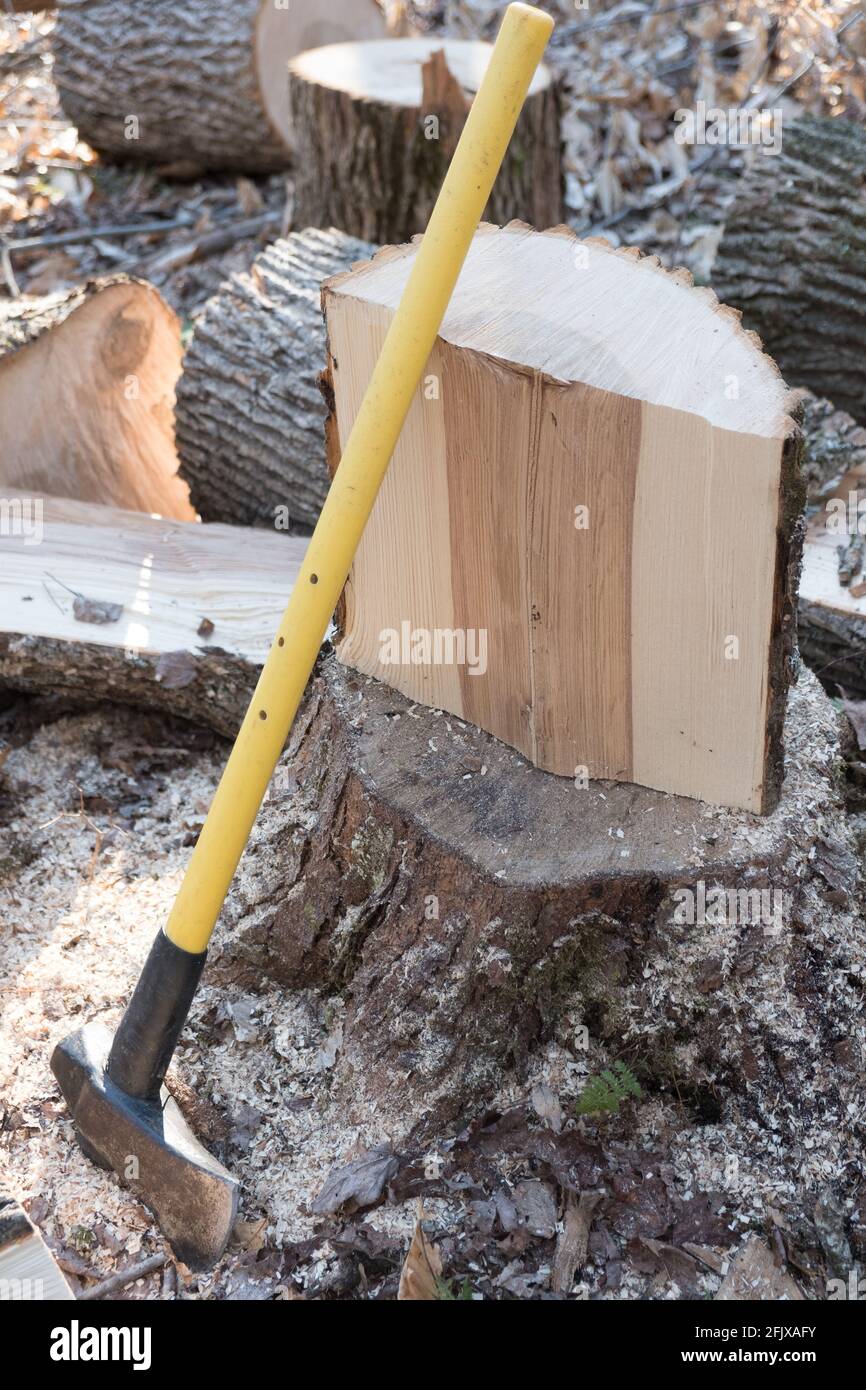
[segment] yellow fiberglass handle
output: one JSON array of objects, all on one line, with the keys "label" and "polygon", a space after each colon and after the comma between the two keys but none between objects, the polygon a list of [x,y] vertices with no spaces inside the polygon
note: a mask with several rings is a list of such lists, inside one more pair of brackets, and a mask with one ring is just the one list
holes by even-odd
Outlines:
[{"label": "yellow fiberglass handle", "polygon": [[553,28],[553,18],[533,7],[517,3],[508,6],[485,76],[475,98],[409,278],[345,448],[295,586],[165,928],[175,946],[194,954],[205,950],[296,713],[461,270],[498,173],[531,82]]}]

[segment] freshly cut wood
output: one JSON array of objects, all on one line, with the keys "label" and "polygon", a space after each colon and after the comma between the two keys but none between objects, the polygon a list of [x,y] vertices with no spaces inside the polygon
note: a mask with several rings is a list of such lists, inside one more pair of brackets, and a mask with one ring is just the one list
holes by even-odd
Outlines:
[{"label": "freshly cut wood", "polygon": [[426,1133],[441,1138],[443,1122],[489,1104],[510,1068],[523,1079],[531,1050],[554,1035],[587,1065],[585,1049],[608,1043],[616,1057],[639,1058],[655,1086],[666,1085],[686,1107],[748,1092],[749,1113],[787,1114],[807,1083],[838,1114],[839,1072],[825,1038],[846,1037],[857,1016],[858,994],[831,988],[842,962],[824,962],[827,974],[814,976],[807,966],[833,912],[840,948],[856,959],[863,928],[856,914],[858,865],[837,787],[838,719],[831,702],[808,671],[791,692],[786,723],[789,772],[777,810],[764,821],[620,782],[579,787],[532,767],[487,733],[416,704],[328,658],[322,661],[256,827],[227,910],[233,926],[211,968],[223,982],[257,988],[264,970],[291,989],[315,987],[343,1000],[342,1043],[330,1077],[349,1114],[370,1098],[386,1135],[403,1132],[423,1114]]},{"label": "freshly cut wood", "polygon": [[171,522],[104,507],[8,492],[2,502],[4,523],[0,533],[0,685],[28,691],[52,691],[85,700],[107,700],[164,709],[233,736],[239,727],[303,557],[305,541],[240,528]]},{"label": "freshly cut wood", "polygon": [[0,313],[0,416],[3,432],[0,453],[0,485],[152,512],[179,519],[194,518],[187,487],[178,476],[174,440],[174,400],[182,353],[179,321],[154,288],[146,282],[116,277],[95,281],[71,293],[8,303]]},{"label": "freshly cut wood", "polygon": [[789,380],[830,399],[860,422],[866,421],[866,205],[861,192],[866,176],[866,135],[861,124],[842,120],[807,117],[785,124],[781,150],[759,152],[738,186],[711,275],[719,297],[743,310],[745,327],[755,328]]},{"label": "freshly cut wood", "polygon": [[805,406],[805,463],[812,494],[820,499],[806,532],[798,616],[798,638],[801,655],[829,688],[841,687],[849,696],[866,697],[866,480],[866,429],[827,401],[811,399]]},{"label": "freshly cut wood", "polygon": [[[486,70],[493,46],[479,42],[423,37],[330,46],[301,54],[289,64],[289,98],[297,150],[295,193],[296,219],[300,225],[333,226],[373,242],[403,241],[425,229],[474,96]],[[542,65],[536,74],[488,206],[488,216],[499,222],[522,216],[540,226],[552,226],[563,219],[563,199],[558,87],[551,71]]]},{"label": "freshly cut wood", "polygon": [[[790,675],[802,500],[793,399],[775,367],[710,291],[693,289],[687,272],[669,274],[633,249],[615,253],[605,242],[578,242],[566,228],[541,235],[520,224],[478,232],[345,589],[340,659],[417,699],[476,723],[521,751],[532,763],[565,776],[622,780],[766,813],[778,798],[783,772],[782,721]],[[414,246],[385,250],[367,265],[328,283],[324,290],[335,414],[331,436],[335,464],[417,252]]]},{"label": "freshly cut wood", "polygon": [[75,1296],[41,1236],[20,1205],[13,1197],[0,1191],[0,1301],[60,1301],[73,1300]]},{"label": "freshly cut wood", "polygon": [[88,144],[115,159],[265,172],[288,166],[292,145],[286,86],[286,63],[305,49],[350,39],[380,38],[387,32],[383,11],[374,0],[291,0],[287,5],[270,0],[185,0],[148,0],[144,5],[130,5],[124,0],[62,0],[54,37],[54,75],[64,110]]},{"label": "freshly cut wood", "polygon": [[250,273],[233,275],[199,313],[178,386],[176,434],[181,476],[189,484],[192,502],[204,520],[270,526],[289,521],[315,525],[330,480],[325,459],[324,428],[326,412],[317,380],[326,361],[325,334],[320,302],[322,281],[373,254],[374,247],[338,232],[309,229],[273,243],[256,260]]}]

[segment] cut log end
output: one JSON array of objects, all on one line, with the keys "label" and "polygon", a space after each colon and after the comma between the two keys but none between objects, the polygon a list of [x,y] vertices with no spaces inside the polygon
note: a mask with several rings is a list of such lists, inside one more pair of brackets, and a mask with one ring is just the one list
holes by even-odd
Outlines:
[{"label": "cut log end", "polygon": [[177,519],[194,518],[187,487],[178,476],[174,440],[174,391],[181,367],[180,325],[157,291],[145,282],[118,277],[94,282],[70,294],[12,306],[0,320],[0,407],[6,427],[6,441],[0,465],[0,485],[160,514]]}]

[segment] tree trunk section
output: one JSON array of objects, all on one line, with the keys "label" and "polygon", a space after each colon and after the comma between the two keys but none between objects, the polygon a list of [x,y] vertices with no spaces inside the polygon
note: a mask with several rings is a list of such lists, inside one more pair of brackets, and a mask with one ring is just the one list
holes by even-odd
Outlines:
[{"label": "tree trunk section", "polygon": [[0,685],[24,691],[65,695],[86,703],[108,700],[168,712],[208,726],[230,738],[237,733],[302,560],[306,542],[237,528],[170,522],[116,509],[13,493],[4,497],[0,547]]},{"label": "tree trunk section", "polygon": [[[297,149],[296,216],[300,225],[333,226],[372,242],[400,242],[424,231],[464,125],[473,93],[484,72],[491,46],[455,40],[397,39],[304,54],[290,64],[289,97]],[[559,92],[553,76],[543,67],[525,104],[485,215],[498,223],[520,218],[542,229],[562,222],[563,212]]]},{"label": "tree trunk section", "polygon": [[297,0],[278,8],[272,0],[189,0],[180,6],[173,0],[151,0],[139,6],[122,0],[62,0],[54,37],[54,75],[64,110],[88,144],[116,160],[139,160],[186,170],[216,168],[262,173],[286,168],[291,159],[292,138],[288,120],[285,65],[291,57],[309,47],[346,39],[382,37],[386,30],[384,15],[374,0]]},{"label": "tree trunk section", "polygon": [[117,276],[94,281],[70,293],[8,303],[0,314],[0,417],[3,421],[0,486],[160,514],[183,521],[194,517],[186,486],[178,476],[174,438],[174,393],[181,366],[180,325],[175,315],[149,283]]},{"label": "tree trunk section", "polygon": [[372,255],[372,247],[338,232],[309,229],[272,244],[257,259],[249,274],[234,274],[198,315],[178,387],[177,438],[181,476],[189,485],[193,504],[204,520],[273,527],[286,521],[314,526],[329,486],[324,439],[325,406],[316,380],[326,364],[325,332],[319,294],[323,280]]},{"label": "tree trunk section", "polygon": [[[627,1028],[636,1030],[638,1052],[655,1068],[673,1069],[685,1086],[720,1073],[741,1093],[750,1083],[742,1058],[759,1071],[769,1094],[778,1083],[772,1049],[796,1056],[802,1037],[793,1046],[756,1026],[749,970],[772,973],[776,945],[792,969],[784,988],[792,1019],[802,1017],[794,958],[810,857],[820,840],[834,860],[837,911],[858,877],[833,779],[840,738],[832,704],[808,673],[792,694],[785,735],[794,757],[781,804],[765,822],[623,784],[594,782],[585,791],[532,767],[485,733],[412,704],[380,683],[367,681],[327,657],[319,668],[242,866],[228,912],[233,928],[214,967],[223,977],[250,983],[263,969],[293,989],[315,986],[342,993],[349,1007],[334,1082],[350,1103],[361,1093],[377,1102],[383,1125],[426,1111],[431,1127],[486,1104],[511,1067],[522,1075],[529,1056],[571,1009],[579,1010],[593,1037],[621,1047]],[[759,896],[737,900],[741,920],[724,926],[700,921],[700,885]],[[698,903],[696,923],[674,919],[683,887]],[[760,899],[761,890],[789,897]]]},{"label": "tree trunk section", "polygon": [[866,421],[866,203],[861,195],[866,173],[866,132],[853,122],[805,117],[786,125],[780,153],[759,152],[739,185],[713,269],[713,284],[720,298],[742,310],[746,327],[756,330],[788,380],[829,399],[860,422]]}]

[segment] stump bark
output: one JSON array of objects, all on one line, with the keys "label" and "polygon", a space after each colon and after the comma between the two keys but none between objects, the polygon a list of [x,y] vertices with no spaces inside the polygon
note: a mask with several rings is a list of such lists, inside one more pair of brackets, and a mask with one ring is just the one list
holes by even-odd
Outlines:
[{"label": "stump bark", "polygon": [[273,527],[285,508],[291,521],[314,526],[329,486],[324,433],[326,411],[316,379],[326,366],[325,330],[320,302],[321,282],[373,253],[370,245],[338,232],[312,228],[272,244],[257,258],[250,273],[233,275],[197,316],[178,389],[176,434],[181,476],[189,485],[193,504],[204,520]]},{"label": "stump bark", "polygon": [[798,640],[802,657],[833,692],[839,686],[848,696],[866,697],[866,570],[863,565],[866,539],[866,429],[828,401],[811,397],[805,402],[804,429],[804,464],[809,487],[811,517],[806,533],[798,612]]},{"label": "stump bark", "polygon": [[0,455],[0,487],[20,489],[160,514],[181,520],[194,518],[187,487],[178,476],[174,438],[174,393],[181,366],[180,325],[175,315],[149,283],[119,276],[94,281],[70,293],[7,304],[0,315],[0,416],[4,422]]},{"label": "stump bark", "polygon": [[805,117],[786,125],[780,153],[759,152],[739,184],[713,269],[713,284],[721,299],[742,309],[745,325],[756,330],[788,380],[828,398],[859,421],[866,421],[866,205],[861,192],[866,173],[866,133],[854,122]]},{"label": "stump bark", "polygon": [[[289,65],[289,99],[297,150],[296,217],[299,225],[333,226],[372,242],[404,241],[425,229],[475,93],[487,67],[492,46],[478,42],[437,39],[393,39],[389,41],[338,45],[302,54]],[[488,206],[489,219],[502,222],[521,217],[539,227],[555,226],[564,216],[558,86],[551,72],[542,65],[534,80]]]},{"label": "stump bark", "polygon": [[146,5],[129,5],[123,0],[63,0],[53,38],[54,74],[63,107],[87,143],[116,160],[141,160],[158,164],[266,172],[287,167],[292,146],[284,68],[289,58],[305,49],[342,40],[383,37],[387,29],[383,13],[375,0],[296,0],[279,7],[269,0],[189,0],[181,7],[172,0],[149,0]]},{"label": "stump bark", "polygon": [[[768,1097],[780,1078],[773,1055],[793,1058],[807,1047],[795,1030],[821,988],[812,975],[800,978],[803,921],[853,909],[857,872],[835,783],[840,740],[833,706],[808,672],[791,694],[786,731],[790,767],[781,803],[766,820],[623,784],[592,782],[586,790],[544,773],[480,730],[414,705],[378,682],[366,680],[327,657],[321,664],[248,850],[227,912],[232,927],[212,965],[220,976],[250,985],[263,969],[291,988],[317,987],[341,993],[347,1002],[342,1051],[334,1075],[339,1094],[376,1100],[383,1124],[405,1129],[408,1115],[435,1126],[487,1103],[506,1074],[522,1075],[533,1050],[572,1017],[620,1055],[630,1034],[651,1069],[677,1075],[685,1090],[724,1078],[740,1093],[762,1077]],[[701,884],[737,894],[731,921],[700,921]],[[765,1016],[771,985],[774,1004],[791,1012],[769,1029]],[[835,907],[823,896],[830,880]],[[688,893],[697,907],[688,922]]]}]

